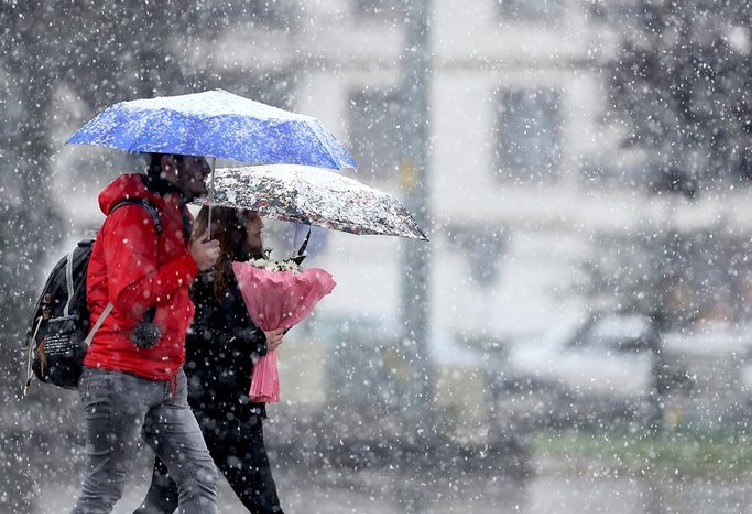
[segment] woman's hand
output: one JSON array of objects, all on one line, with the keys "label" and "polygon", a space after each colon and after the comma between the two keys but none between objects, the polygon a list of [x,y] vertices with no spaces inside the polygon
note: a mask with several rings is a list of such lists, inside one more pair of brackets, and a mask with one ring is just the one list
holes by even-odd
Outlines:
[{"label": "woman's hand", "polygon": [[264,333],[268,350],[271,351],[276,349],[282,342],[283,335],[287,331],[283,328],[281,328],[276,330],[267,332],[265,331]]}]

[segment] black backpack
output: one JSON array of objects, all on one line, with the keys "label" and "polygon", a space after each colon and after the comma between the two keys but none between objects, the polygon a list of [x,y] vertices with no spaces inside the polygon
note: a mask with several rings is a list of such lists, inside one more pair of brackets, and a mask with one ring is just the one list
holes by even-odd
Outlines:
[{"label": "black backpack", "polygon": [[[112,309],[112,303],[108,305],[93,328],[89,330],[89,314],[86,295],[86,276],[94,240],[87,239],[79,242],[70,253],[58,261],[48,276],[36,306],[25,338],[28,349],[27,378],[24,391],[31,385],[32,373],[40,380],[67,389],[76,389],[82,372],[83,360],[91,340],[99,327]],[[116,204],[110,212],[125,204],[142,204],[154,221],[157,237],[162,234],[162,226],[159,211],[147,200],[127,199]]]}]

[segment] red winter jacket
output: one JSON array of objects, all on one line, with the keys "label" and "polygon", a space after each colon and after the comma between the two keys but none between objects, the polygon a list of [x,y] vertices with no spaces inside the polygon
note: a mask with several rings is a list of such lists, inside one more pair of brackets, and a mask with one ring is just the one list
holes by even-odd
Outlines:
[{"label": "red winter jacket", "polygon": [[[86,366],[125,371],[145,378],[165,380],[174,376],[185,361],[185,334],[194,316],[194,307],[188,295],[188,287],[196,277],[198,271],[184,234],[184,224],[177,193],[160,194],[148,190],[144,184],[145,174],[126,174],[114,180],[99,196],[100,209],[107,217],[97,236],[88,266],[87,277],[87,303],[91,314],[90,321],[92,327],[110,301],[114,307],[95,335],[84,360]],[[154,305],[156,309],[153,322],[159,327],[161,335],[159,342],[151,348],[140,348],[129,339],[133,328],[142,321],[145,311]],[[163,233],[157,237],[153,219],[143,206],[136,204],[124,204],[108,215],[116,204],[126,198],[148,199],[160,212]]]}]

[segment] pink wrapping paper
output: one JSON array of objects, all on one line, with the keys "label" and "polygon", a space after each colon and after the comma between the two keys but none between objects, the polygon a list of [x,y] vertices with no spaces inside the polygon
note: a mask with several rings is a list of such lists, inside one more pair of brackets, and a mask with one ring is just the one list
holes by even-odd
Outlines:
[{"label": "pink wrapping paper", "polygon": [[[264,331],[269,331],[281,328],[290,328],[304,319],[314,308],[317,303],[337,285],[333,278],[326,270],[312,268],[297,272],[291,271],[271,271],[254,267],[244,262],[232,262],[232,267],[238,282],[239,288],[250,317],[254,323]],[[275,351],[270,351],[254,365],[251,388],[249,394],[251,401],[264,402],[279,402],[280,390]]]},{"label": "pink wrapping paper", "polygon": [[254,366],[252,376],[251,387],[249,391],[249,397],[251,401],[268,403],[280,401],[280,388],[279,377],[277,367],[276,351],[272,350],[265,355],[261,356]]}]

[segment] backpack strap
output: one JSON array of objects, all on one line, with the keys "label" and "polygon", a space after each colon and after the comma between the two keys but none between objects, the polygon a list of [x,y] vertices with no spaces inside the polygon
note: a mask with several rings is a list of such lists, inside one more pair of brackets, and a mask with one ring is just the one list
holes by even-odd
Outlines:
[{"label": "backpack strap", "polygon": [[73,268],[73,264],[75,248],[67,255],[66,270],[66,278],[67,296],[67,300],[65,305],[63,314],[65,317],[69,316],[69,306],[74,294]]},{"label": "backpack strap", "polygon": [[150,202],[146,199],[127,198],[122,200],[113,206],[109,213],[110,214],[123,205],[132,204],[137,204],[142,205],[152,218],[153,220],[157,236],[160,236],[163,232],[163,228],[161,219],[161,215],[157,208]]},{"label": "backpack strap", "polygon": [[43,320],[42,316],[40,315],[35,323],[35,327],[31,335],[28,345],[27,374],[27,378],[22,389],[22,397],[25,397],[29,390],[32,382],[33,372],[32,366],[33,360],[33,356],[35,349],[34,341]]},{"label": "backpack strap", "polygon": [[111,302],[107,304],[105,309],[98,318],[95,324],[89,332],[85,340],[85,343],[87,347],[91,344],[94,336],[105,320],[113,308],[113,304]]}]

